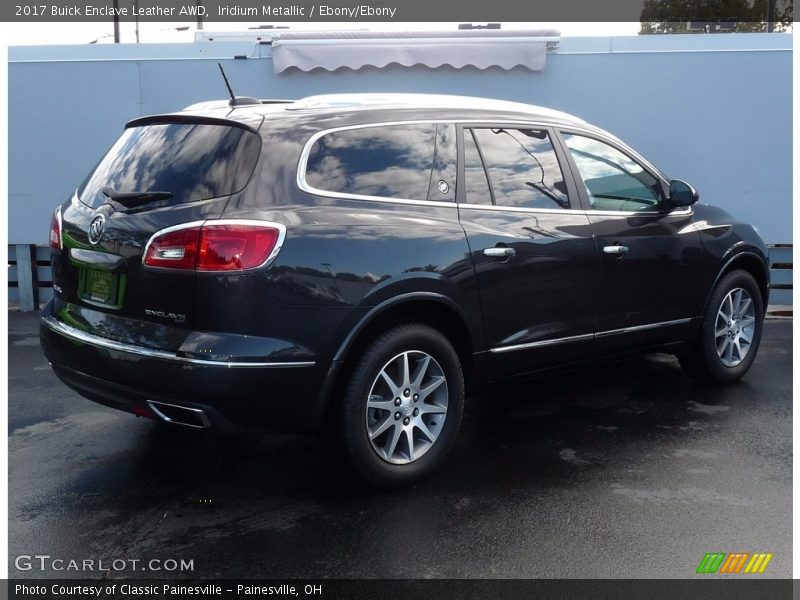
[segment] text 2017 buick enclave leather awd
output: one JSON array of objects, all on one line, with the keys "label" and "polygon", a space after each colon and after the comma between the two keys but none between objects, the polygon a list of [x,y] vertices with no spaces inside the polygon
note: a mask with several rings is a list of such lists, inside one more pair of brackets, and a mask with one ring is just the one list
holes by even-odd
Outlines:
[{"label": "text 2017 buick enclave leather awd", "polygon": [[750,368],[758,348],[769,285],[766,247],[752,227],[711,206],[696,204],[697,194],[687,183],[669,178],[615,137],[570,115],[532,106],[468,98],[415,95],[316,96],[295,102],[241,100],[194,105],[183,112],[135,119],[77,190],[53,215],[50,235],[55,296],[42,313],[41,342],[57,376],[88,399],[135,413],[198,428],[252,427],[305,433],[335,427],[355,468],[372,484],[387,486],[407,483],[433,470],[453,443],[462,414],[465,388],[593,359],[652,350],[675,352],[690,375],[721,383],[736,380]]}]

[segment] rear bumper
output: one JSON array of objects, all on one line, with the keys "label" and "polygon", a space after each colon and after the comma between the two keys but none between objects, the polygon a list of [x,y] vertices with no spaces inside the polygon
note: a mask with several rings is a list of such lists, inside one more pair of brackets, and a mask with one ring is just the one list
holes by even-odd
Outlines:
[{"label": "rear bumper", "polygon": [[[275,360],[256,360],[251,356],[226,356],[222,359],[200,358],[175,349],[155,348],[108,338],[64,322],[55,314],[52,301],[43,309],[40,325],[41,345],[57,376],[66,384],[88,399],[137,414],[168,420],[178,414],[187,416],[171,419],[184,424],[225,430],[240,428],[298,432],[308,432],[316,429],[322,412],[320,393],[328,367],[306,357]],[[193,335],[187,332],[187,340]]]}]

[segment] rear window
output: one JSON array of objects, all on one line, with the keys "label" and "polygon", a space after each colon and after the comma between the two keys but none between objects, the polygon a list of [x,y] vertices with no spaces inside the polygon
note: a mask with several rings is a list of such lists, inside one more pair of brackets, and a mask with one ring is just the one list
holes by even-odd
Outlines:
[{"label": "rear window", "polygon": [[118,192],[171,192],[170,204],[189,202],[234,194],[245,187],[255,167],[260,149],[260,139],[258,135],[243,128],[223,125],[186,123],[170,123],[133,127],[126,130],[80,187],[77,195],[83,202],[93,207],[101,206],[108,199],[101,191],[109,186]]}]

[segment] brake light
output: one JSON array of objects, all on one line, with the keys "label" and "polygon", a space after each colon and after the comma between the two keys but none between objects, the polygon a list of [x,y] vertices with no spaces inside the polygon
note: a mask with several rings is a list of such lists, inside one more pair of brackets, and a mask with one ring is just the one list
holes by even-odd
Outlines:
[{"label": "brake light", "polygon": [[250,225],[211,225],[202,227],[201,233],[199,254],[197,264],[197,269],[203,271],[225,271],[251,269],[259,266],[267,261],[278,240],[280,232],[278,228]]},{"label": "brake light", "polygon": [[62,251],[62,231],[61,208],[59,207],[53,214],[51,218],[49,238],[49,243],[51,251]]},{"label": "brake light", "polygon": [[282,239],[285,231],[283,225],[253,221],[222,221],[191,224],[168,229],[154,235],[148,244],[143,259],[145,265],[154,267],[212,272],[232,272],[256,268],[266,263]]}]

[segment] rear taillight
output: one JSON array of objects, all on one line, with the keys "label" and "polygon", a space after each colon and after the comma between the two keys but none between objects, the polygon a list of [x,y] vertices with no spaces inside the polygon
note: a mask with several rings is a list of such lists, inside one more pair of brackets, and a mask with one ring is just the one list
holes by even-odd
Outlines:
[{"label": "rear taillight", "polygon": [[201,227],[199,224],[185,227],[171,228],[153,236],[147,246],[144,257],[144,264],[153,267],[180,269],[194,269],[196,264],[197,250]]},{"label": "rear taillight", "polygon": [[54,213],[51,218],[49,238],[49,243],[51,251],[60,251],[62,248],[62,233],[61,210],[60,206]]},{"label": "rear taillight", "polygon": [[171,228],[155,234],[148,243],[142,262],[147,266],[153,267],[211,272],[224,272],[239,271],[256,268],[265,264],[280,248],[286,229],[280,224],[253,221],[221,221],[194,223]]}]

